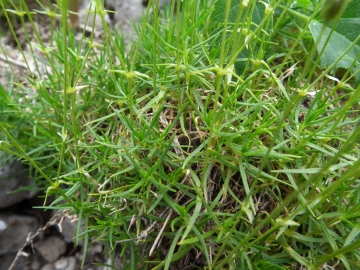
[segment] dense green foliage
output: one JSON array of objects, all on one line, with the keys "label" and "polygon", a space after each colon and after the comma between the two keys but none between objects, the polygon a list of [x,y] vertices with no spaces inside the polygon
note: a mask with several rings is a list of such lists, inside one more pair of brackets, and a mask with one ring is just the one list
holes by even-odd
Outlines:
[{"label": "dense green foliage", "polygon": [[[346,23],[340,12],[324,23],[319,15],[324,1],[219,1],[190,0],[170,6],[162,12],[150,12],[151,1],[143,20],[136,27],[139,38],[127,48],[119,34],[113,35],[105,24],[102,43],[96,43],[93,36],[76,38],[66,22],[66,5],[59,4],[53,11],[62,12],[61,29],[53,33],[51,46],[40,41],[32,47],[43,54],[49,72],[28,78],[27,84],[12,84],[7,89],[1,88],[1,149],[28,161],[29,165],[37,171],[37,183],[44,188],[45,198],[54,193],[57,197],[47,208],[71,211],[80,217],[76,240],[101,241],[107,245],[106,256],[120,256],[114,250],[119,246],[127,269],[168,269],[173,262],[185,267],[186,263],[205,269],[298,269],[302,266],[308,269],[359,268],[360,255],[359,220],[360,117],[359,112],[360,88],[356,80],[359,75],[359,38],[337,30],[338,23]],[[103,18],[104,10],[97,0],[97,11]],[[360,1],[352,0],[349,5],[358,5]],[[353,19],[359,21],[360,16],[352,14]],[[26,94],[32,97],[19,102]],[[348,8],[343,14],[350,17]]]}]

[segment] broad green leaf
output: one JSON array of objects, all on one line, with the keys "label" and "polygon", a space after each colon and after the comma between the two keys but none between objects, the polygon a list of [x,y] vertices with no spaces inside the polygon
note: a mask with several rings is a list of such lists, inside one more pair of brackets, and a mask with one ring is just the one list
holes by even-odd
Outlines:
[{"label": "broad green leaf", "polygon": [[[349,4],[339,20],[338,24],[335,26],[331,24],[324,26],[321,22],[314,20],[310,23],[309,27],[314,40],[318,41],[317,46],[318,53],[326,46],[320,60],[320,66],[324,68],[328,67],[340,58],[343,53],[351,46],[352,47],[340,61],[336,64],[336,68],[344,68],[346,69],[351,67],[353,73],[359,71],[360,67],[360,58],[359,60],[360,51],[360,0],[352,0]],[[356,80],[360,82],[360,73],[358,72],[355,76]],[[330,39],[326,45],[326,41],[330,35]],[[332,27],[335,27],[333,32],[331,35]]]}]

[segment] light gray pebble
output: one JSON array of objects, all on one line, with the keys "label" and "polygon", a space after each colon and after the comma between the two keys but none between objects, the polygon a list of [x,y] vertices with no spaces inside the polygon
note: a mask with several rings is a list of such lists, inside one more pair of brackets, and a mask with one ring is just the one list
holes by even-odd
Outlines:
[{"label": "light gray pebble", "polygon": [[52,263],[50,262],[55,262],[58,258],[66,252],[66,245],[65,241],[64,241],[58,237],[54,236],[51,236],[40,242],[35,243],[35,247],[47,262]]},{"label": "light gray pebble", "polygon": [[56,270],[75,270],[76,263],[76,259],[73,257],[65,257],[67,258],[62,258],[56,261],[54,264]]}]

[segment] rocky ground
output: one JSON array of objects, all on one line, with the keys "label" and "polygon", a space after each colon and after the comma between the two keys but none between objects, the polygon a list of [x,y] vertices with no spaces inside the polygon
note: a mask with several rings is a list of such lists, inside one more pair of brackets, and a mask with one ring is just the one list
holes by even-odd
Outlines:
[{"label": "rocky ground", "polygon": [[[35,191],[25,191],[9,194],[13,190],[33,184],[33,180],[29,179],[27,171],[19,161],[1,165],[6,153],[0,151],[0,270],[14,269],[25,270],[69,270],[80,269],[83,253],[81,244],[75,247],[73,239],[76,225],[76,218],[66,214],[32,208],[43,205],[43,201],[39,199]],[[29,67],[31,73],[36,69],[31,56],[27,65],[16,45],[6,21],[1,21],[0,26],[0,78],[0,83],[5,89],[12,83],[26,83],[25,76],[29,76]],[[127,36],[133,36],[133,31],[129,25],[129,21],[137,18],[143,13],[146,3],[142,0],[120,0],[116,1],[105,1],[108,6],[117,12],[113,18],[108,17],[108,22],[113,29],[117,29]],[[89,247],[83,269],[103,270],[110,269],[105,266],[97,266],[93,263],[106,263],[107,259],[103,254],[103,246],[99,244],[94,244]],[[46,16],[36,14],[35,23],[43,40],[48,39],[49,29]],[[24,50],[29,52],[29,48],[21,25],[14,24],[14,29]],[[79,17],[80,27],[86,27],[83,25],[86,15],[84,10],[88,9],[89,1],[84,0],[80,8]],[[102,28],[101,23],[97,21],[96,30],[99,38],[101,38]],[[36,5],[30,3],[29,9],[35,9]],[[116,269],[122,269],[120,265],[116,265]],[[27,24],[31,32],[31,27],[29,23]]]}]

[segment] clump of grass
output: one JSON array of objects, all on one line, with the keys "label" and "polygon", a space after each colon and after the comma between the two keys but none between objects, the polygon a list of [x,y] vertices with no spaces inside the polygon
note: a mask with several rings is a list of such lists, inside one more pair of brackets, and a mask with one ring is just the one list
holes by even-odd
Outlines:
[{"label": "clump of grass", "polygon": [[[75,240],[84,239],[85,249],[91,240],[106,243],[106,256],[122,256],[125,269],[169,269],[172,264],[183,267],[193,266],[208,269],[293,269],[304,267],[311,269],[341,267],[352,269],[358,267],[360,240],[358,236],[359,122],[358,104],[360,89],[353,84],[349,74],[336,81],[332,70],[312,69],[311,65],[317,61],[307,26],[321,8],[321,3],[317,3],[311,12],[303,9],[300,13],[290,5],[292,1],[255,2],[201,1],[173,1],[162,17],[149,9],[157,4],[151,1],[143,20],[137,27],[138,37],[128,52],[120,35],[112,33],[104,23],[103,43],[95,43],[93,36],[76,38],[66,23],[67,5],[61,5],[62,28],[54,34],[54,47],[48,48],[39,39],[37,47],[44,54],[46,63],[51,69],[42,80],[28,79],[28,88],[35,90],[32,102],[23,107],[15,101],[16,115],[26,114],[33,130],[26,133],[27,141],[16,140],[10,130],[22,130],[23,127],[9,129],[7,120],[0,123],[1,128],[19,156],[26,159],[44,177],[45,198],[54,193],[57,197],[48,208],[69,210],[79,216],[79,223]],[[104,21],[104,10],[97,0],[97,11]],[[42,147],[32,148],[28,142],[37,142]],[[4,115],[14,112],[8,108],[3,110]],[[51,156],[52,164],[46,163]]]}]

